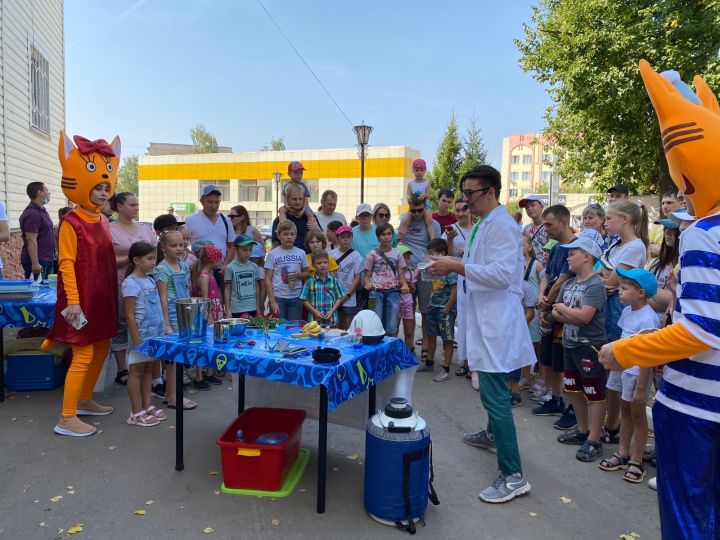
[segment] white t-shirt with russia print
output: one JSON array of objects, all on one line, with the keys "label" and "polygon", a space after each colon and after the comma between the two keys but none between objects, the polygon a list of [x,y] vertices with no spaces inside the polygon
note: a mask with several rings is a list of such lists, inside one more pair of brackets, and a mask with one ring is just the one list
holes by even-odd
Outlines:
[{"label": "white t-shirt with russia print", "polygon": [[299,298],[303,285],[302,279],[295,279],[292,287],[282,279],[289,273],[296,272],[309,268],[305,252],[294,246],[290,249],[285,249],[281,247],[277,247],[269,252],[266,257],[264,266],[265,270],[273,273],[272,280],[272,285],[275,297],[282,298]]}]

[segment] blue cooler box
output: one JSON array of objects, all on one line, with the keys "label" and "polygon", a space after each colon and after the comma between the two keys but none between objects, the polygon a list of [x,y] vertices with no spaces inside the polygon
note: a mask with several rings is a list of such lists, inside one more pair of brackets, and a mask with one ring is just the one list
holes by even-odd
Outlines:
[{"label": "blue cooler box", "polygon": [[5,383],[8,388],[14,391],[54,390],[63,384],[65,370],[61,360],[53,355],[35,351],[24,351],[6,355],[6,366]]}]

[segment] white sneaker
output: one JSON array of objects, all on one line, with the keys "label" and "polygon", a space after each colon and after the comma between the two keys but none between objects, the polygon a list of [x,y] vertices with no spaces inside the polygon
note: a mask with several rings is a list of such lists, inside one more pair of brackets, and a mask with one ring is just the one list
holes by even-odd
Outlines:
[{"label": "white sneaker", "polygon": [[434,382],[443,382],[449,379],[449,373],[447,372],[443,369],[441,369],[441,370],[433,379]]},{"label": "white sneaker", "polygon": [[537,394],[531,395],[529,399],[536,402],[543,403],[548,401],[552,399],[552,392],[550,391],[546,391],[546,393]]}]

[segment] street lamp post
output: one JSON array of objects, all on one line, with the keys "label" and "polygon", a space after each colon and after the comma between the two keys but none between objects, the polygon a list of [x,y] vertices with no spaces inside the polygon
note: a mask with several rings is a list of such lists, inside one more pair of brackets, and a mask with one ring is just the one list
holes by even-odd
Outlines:
[{"label": "street lamp post", "polygon": [[360,159],[360,203],[364,203],[364,164],[366,157],[367,148],[370,134],[373,129],[372,127],[364,124],[364,121],[361,125],[355,126],[353,128],[356,135],[359,148],[358,154]]},{"label": "street lamp post", "polygon": [[282,174],[279,172],[274,172],[273,175],[273,179],[275,183],[276,191],[276,217],[279,211],[279,195],[280,183]]}]

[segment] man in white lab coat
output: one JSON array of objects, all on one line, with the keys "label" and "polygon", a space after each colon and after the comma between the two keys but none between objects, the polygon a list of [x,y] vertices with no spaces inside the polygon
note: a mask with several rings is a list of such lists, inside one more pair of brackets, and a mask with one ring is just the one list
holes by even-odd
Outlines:
[{"label": "man in white lab coat", "polygon": [[488,416],[488,429],[465,437],[464,442],[479,447],[496,451],[500,475],[491,485],[478,495],[481,500],[491,503],[503,503],[530,491],[530,485],[523,477],[515,427],[511,409],[507,373],[535,362],[535,357],[529,332],[521,303],[523,286],[524,261],[522,253],[522,236],[515,222],[498,200],[501,187],[500,173],[491,166],[483,165],[469,170],[462,178],[462,192],[471,212],[480,219],[468,237],[462,260],[452,257],[432,257],[435,261],[428,269],[437,275],[445,275],[450,272],[458,273],[458,332],[457,337],[459,358],[468,358],[469,369],[479,372],[480,397]]}]

